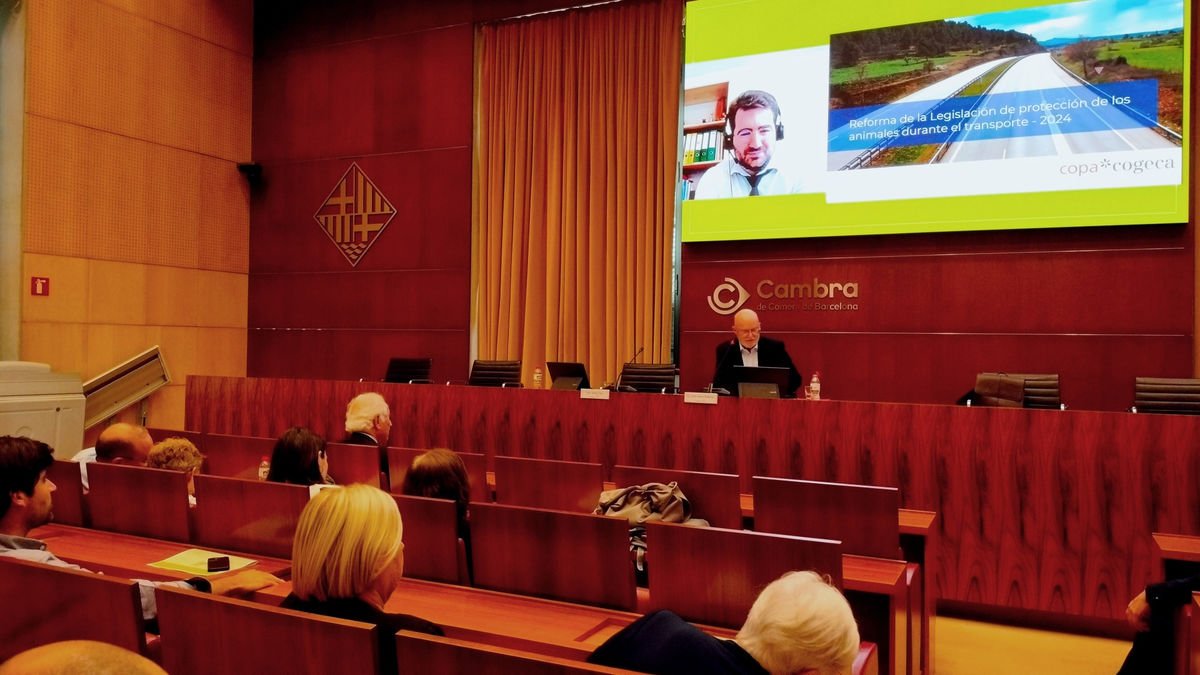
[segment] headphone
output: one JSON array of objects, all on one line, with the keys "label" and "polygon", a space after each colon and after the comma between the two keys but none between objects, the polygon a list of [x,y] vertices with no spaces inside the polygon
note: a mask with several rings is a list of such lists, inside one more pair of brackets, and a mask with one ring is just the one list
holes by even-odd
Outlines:
[{"label": "headphone", "polygon": [[746,90],[733,101],[729,106],[724,133],[724,149],[733,150],[734,123],[736,115],[740,110],[756,108],[769,108],[773,114],[775,131],[775,140],[782,140],[784,136],[784,128],[781,122],[781,114],[779,106],[774,96],[763,90]]}]

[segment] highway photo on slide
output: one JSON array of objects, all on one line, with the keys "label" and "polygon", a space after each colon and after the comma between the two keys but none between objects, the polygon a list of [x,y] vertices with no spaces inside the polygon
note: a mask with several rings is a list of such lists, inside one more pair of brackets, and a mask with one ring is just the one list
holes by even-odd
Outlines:
[{"label": "highway photo on slide", "polygon": [[1136,3],[1093,0],[983,16],[884,28],[832,36],[830,47],[830,101],[827,167],[831,171],[1113,153],[1178,149],[1182,145],[1183,5],[1171,0]]}]

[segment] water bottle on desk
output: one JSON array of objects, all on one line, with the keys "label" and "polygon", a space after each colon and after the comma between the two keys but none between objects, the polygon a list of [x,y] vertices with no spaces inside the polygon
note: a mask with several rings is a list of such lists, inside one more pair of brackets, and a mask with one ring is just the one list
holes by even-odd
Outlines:
[{"label": "water bottle on desk", "polygon": [[533,385],[535,389],[543,389],[543,371],[541,367],[537,367],[534,371],[533,376]]},{"label": "water bottle on desk", "polygon": [[261,459],[258,469],[258,480],[265,481],[269,474],[270,465],[269,458],[264,455]]},{"label": "water bottle on desk", "polygon": [[808,389],[808,398],[811,400],[821,400],[821,385],[819,371],[814,371]]}]

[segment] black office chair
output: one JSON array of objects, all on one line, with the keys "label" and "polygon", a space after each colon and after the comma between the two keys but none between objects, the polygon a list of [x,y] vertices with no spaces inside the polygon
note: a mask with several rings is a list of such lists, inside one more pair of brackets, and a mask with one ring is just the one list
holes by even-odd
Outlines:
[{"label": "black office chair", "polygon": [[1200,414],[1200,379],[1136,377],[1133,412],[1172,414],[1186,414],[1195,415]]},{"label": "black office chair", "polygon": [[390,359],[384,379],[385,382],[412,383],[431,383],[430,375],[432,363],[432,357],[418,358],[396,357]]},{"label": "black office chair", "polygon": [[472,386],[509,387],[521,387],[521,360],[509,361],[475,360],[472,366],[468,382]]},{"label": "black office chair", "polygon": [[626,363],[623,368],[617,380],[617,389],[621,391],[628,391],[662,393],[673,393],[677,390],[675,384],[678,370],[674,363],[662,364],[648,364]]}]

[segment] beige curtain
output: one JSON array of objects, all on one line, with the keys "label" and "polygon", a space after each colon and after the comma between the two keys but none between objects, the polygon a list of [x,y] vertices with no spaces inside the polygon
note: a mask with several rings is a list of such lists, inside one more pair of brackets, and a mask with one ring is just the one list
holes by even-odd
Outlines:
[{"label": "beige curtain", "polygon": [[595,387],[614,379],[622,364],[643,348],[639,362],[671,361],[671,272],[681,64],[682,0],[631,1],[482,26],[478,35],[477,61],[473,270],[477,354],[480,359],[523,359],[523,379],[528,386],[534,369],[549,360],[584,362]]}]

